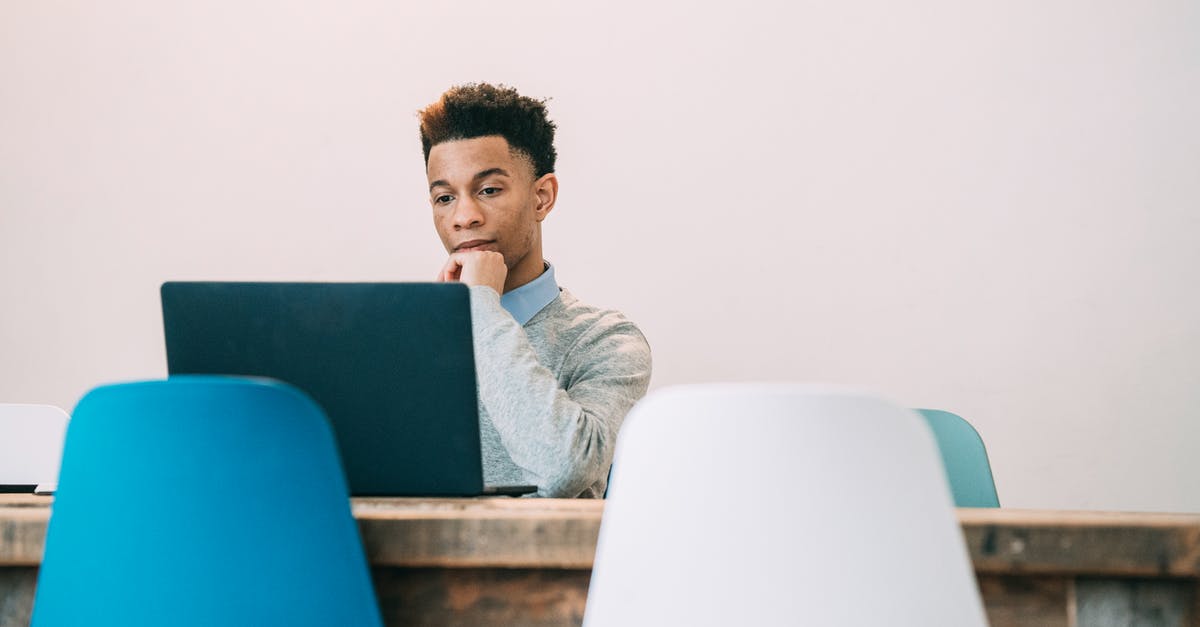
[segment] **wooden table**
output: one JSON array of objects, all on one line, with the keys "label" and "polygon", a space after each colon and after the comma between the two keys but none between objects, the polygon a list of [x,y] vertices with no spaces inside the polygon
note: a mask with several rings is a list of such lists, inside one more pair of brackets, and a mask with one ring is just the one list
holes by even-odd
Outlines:
[{"label": "wooden table", "polygon": [[[353,499],[384,617],[390,625],[576,625],[581,622],[603,501],[531,499],[394,499]],[[1200,625],[1200,515],[1138,514],[965,509],[958,512],[992,626],[1083,625]],[[26,495],[0,495],[0,625],[23,625],[28,623],[51,499]]]}]

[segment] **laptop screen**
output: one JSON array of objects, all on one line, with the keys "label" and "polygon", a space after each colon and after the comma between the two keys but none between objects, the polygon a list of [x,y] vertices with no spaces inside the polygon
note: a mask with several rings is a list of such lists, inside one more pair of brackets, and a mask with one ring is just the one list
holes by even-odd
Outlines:
[{"label": "laptop screen", "polygon": [[352,495],[475,495],[483,491],[474,361],[471,336],[469,296],[466,286],[455,283],[276,283],[167,282],[161,291],[169,374],[218,374],[260,376],[286,381],[306,392],[324,409],[334,429]]}]

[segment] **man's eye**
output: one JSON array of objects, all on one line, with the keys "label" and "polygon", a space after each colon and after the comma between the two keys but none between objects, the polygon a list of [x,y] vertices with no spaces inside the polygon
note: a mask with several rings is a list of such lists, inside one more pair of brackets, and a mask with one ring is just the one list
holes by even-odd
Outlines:
[{"label": "man's eye", "polygon": [[449,202],[454,198],[449,195],[440,195],[435,198],[435,204],[444,204]]},{"label": "man's eye", "polygon": [[488,188],[483,188],[480,192],[481,195],[488,196],[494,195],[500,192],[500,189],[495,187],[486,187]]}]

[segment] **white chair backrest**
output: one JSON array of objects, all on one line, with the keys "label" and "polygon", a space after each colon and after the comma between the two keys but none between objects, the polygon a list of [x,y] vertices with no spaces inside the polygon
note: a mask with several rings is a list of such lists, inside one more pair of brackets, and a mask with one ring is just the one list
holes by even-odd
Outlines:
[{"label": "white chair backrest", "polygon": [[619,436],[584,618],[585,627],[653,625],[864,625],[963,626],[986,625],[978,590],[934,439],[924,421],[913,412],[861,392],[835,387],[780,384],[724,384],[671,387],[649,395],[631,411]]},{"label": "white chair backrest", "polygon": [[61,459],[68,416],[61,408],[47,405],[17,404],[0,404],[0,485],[31,485],[56,483]]}]

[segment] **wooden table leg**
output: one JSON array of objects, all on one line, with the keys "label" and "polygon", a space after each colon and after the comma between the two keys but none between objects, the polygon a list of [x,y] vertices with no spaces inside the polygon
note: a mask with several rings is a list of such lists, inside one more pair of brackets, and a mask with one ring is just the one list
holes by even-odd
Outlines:
[{"label": "wooden table leg", "polygon": [[1197,624],[1197,584],[1195,580],[1179,579],[1144,579],[1130,578],[1118,579],[1080,578],[1076,583],[1078,627],[1110,627],[1134,625],[1141,627],[1185,627]]},{"label": "wooden table leg", "polygon": [[469,626],[506,625],[550,626],[581,625],[591,571],[566,569],[438,568],[402,568],[376,567],[372,573],[385,625],[458,625]]},{"label": "wooden table leg", "polygon": [[1073,579],[1050,576],[1042,577],[1001,575],[979,575],[977,579],[990,627],[1068,627],[1072,625],[1069,609],[1073,599]]},{"label": "wooden table leg", "polygon": [[34,567],[5,567],[0,569],[0,626],[26,627],[30,624],[38,569]]}]

